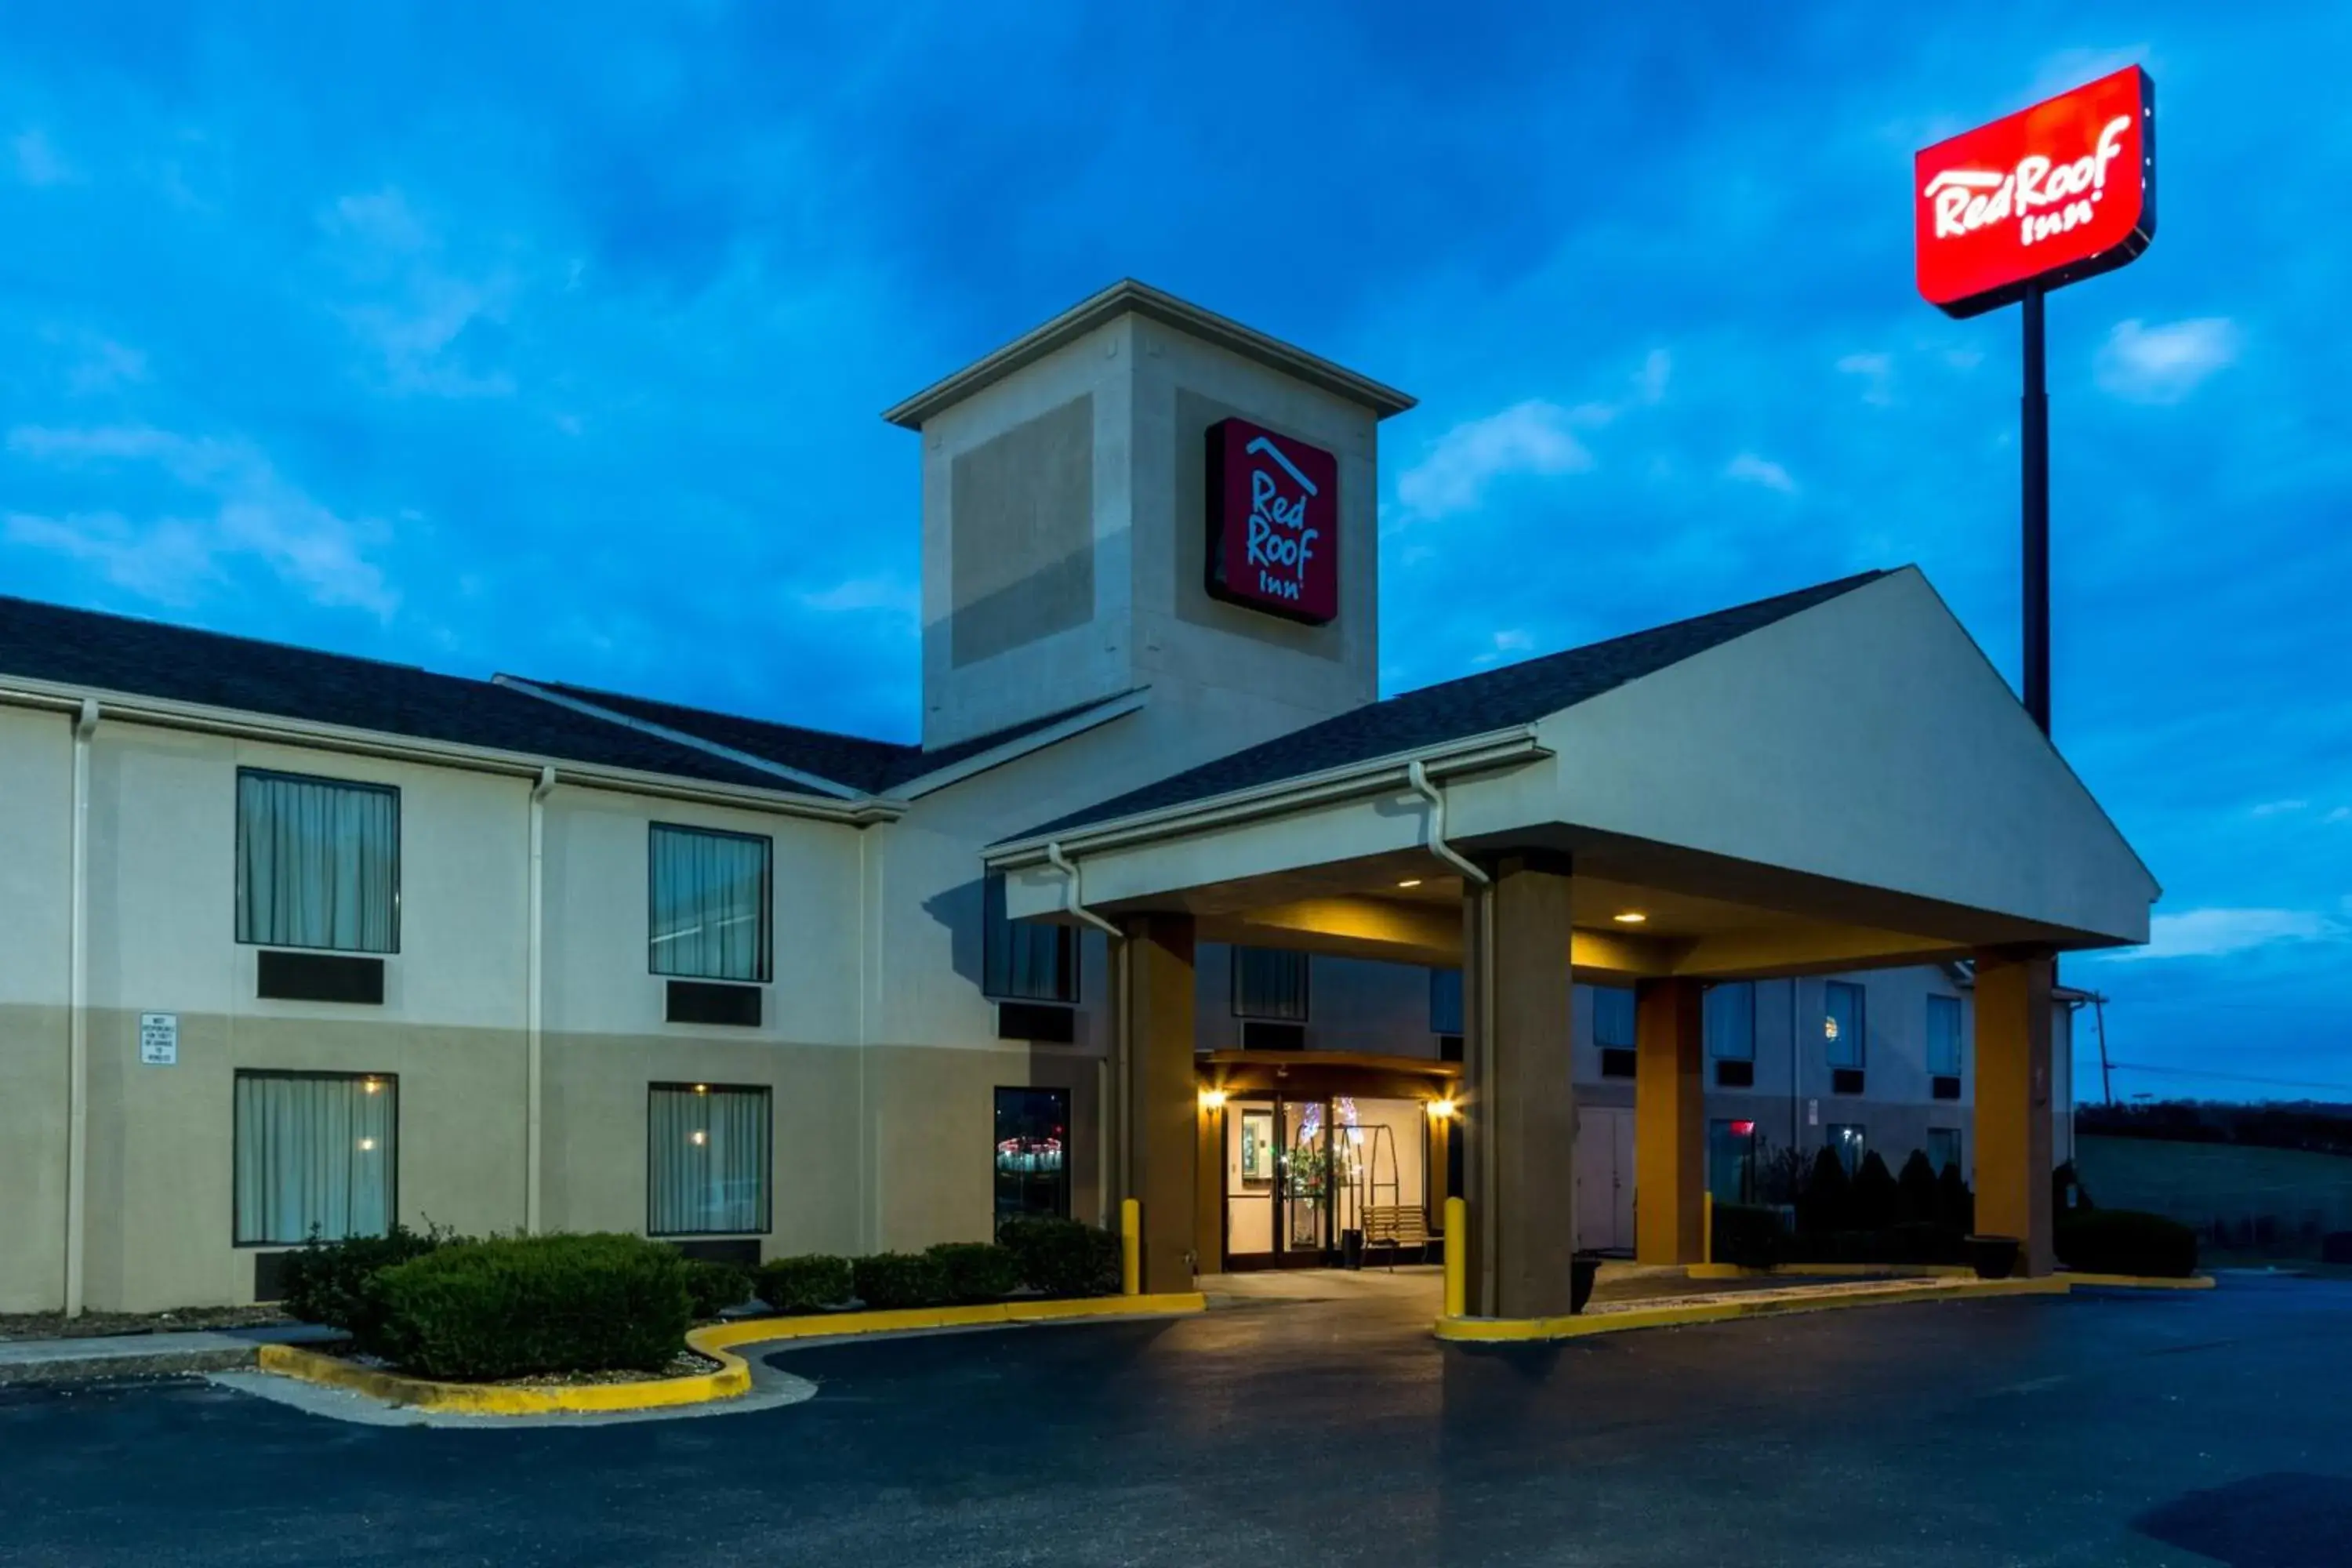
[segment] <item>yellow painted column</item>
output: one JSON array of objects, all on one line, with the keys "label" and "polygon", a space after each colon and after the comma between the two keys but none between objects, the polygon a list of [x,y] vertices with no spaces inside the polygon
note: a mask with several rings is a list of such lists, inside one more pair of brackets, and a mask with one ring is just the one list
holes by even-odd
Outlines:
[{"label": "yellow painted column", "polygon": [[1705,1119],[1703,1068],[1702,987],[1693,979],[1665,979],[1638,983],[1636,992],[1635,1171],[1637,1260],[1643,1264],[1675,1265],[1704,1261]]},{"label": "yellow painted column", "polygon": [[1149,1294],[1192,1289],[1199,1115],[1194,1059],[1194,926],[1189,915],[1139,917],[1128,924],[1118,1009],[1124,1055],[1127,1197],[1140,1203],[1141,1289]]},{"label": "yellow painted column", "polygon": [[2020,1271],[2038,1277],[2053,1271],[2053,1221],[2052,995],[2054,964],[2048,952],[1983,949],[1976,956],[1974,1037],[1975,1226],[1979,1234],[2014,1237],[2021,1240]]}]

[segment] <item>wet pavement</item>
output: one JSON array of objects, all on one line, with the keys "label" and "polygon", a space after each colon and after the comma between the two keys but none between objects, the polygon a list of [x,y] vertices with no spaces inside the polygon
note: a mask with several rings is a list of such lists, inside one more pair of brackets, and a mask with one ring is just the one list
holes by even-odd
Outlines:
[{"label": "wet pavement", "polygon": [[1192,1319],[1033,1329],[778,1351],[769,1359],[819,1384],[807,1404],[723,1418],[566,1430],[446,1431],[346,1426],[199,1382],[0,1392],[0,1563],[2230,1563],[2241,1568],[2313,1568],[2352,1562],[2352,1283],[2231,1278],[2217,1290],[1927,1304],[1632,1334],[1555,1346],[1450,1348],[1432,1341],[1419,1290],[1251,1303]]}]

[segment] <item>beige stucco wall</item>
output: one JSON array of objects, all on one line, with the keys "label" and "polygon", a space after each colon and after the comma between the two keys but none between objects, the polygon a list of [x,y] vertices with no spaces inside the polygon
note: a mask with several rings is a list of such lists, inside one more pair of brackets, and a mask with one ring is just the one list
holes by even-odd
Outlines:
[{"label": "beige stucco wall", "polygon": [[69,843],[67,830],[72,750],[69,721],[62,715],[0,709],[0,1311],[37,1310],[55,1303],[63,1289],[67,1086]]}]

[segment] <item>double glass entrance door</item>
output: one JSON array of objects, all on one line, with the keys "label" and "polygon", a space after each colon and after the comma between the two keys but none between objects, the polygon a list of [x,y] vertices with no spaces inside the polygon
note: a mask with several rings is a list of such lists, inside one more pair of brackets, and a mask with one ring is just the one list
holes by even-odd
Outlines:
[{"label": "double glass entrance door", "polygon": [[1328,1100],[1270,1098],[1229,1100],[1225,1109],[1225,1248],[1227,1268],[1307,1267],[1327,1265],[1336,1248],[1335,1200],[1339,1186],[1332,1132],[1332,1105]]}]

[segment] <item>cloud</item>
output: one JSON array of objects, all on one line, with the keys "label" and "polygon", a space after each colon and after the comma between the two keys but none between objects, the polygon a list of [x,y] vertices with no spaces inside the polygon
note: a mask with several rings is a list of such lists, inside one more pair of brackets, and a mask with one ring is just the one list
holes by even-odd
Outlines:
[{"label": "cloud", "polygon": [[847,579],[825,590],[801,593],[795,596],[801,607],[822,614],[852,614],[868,612],[883,612],[911,618],[919,613],[920,596],[917,588],[896,575],[885,574]]},{"label": "cloud", "polygon": [[2346,928],[2316,911],[2258,908],[2210,908],[2152,917],[2150,942],[2142,947],[2105,955],[2115,961],[2219,956],[2281,944],[2344,940]]},{"label": "cloud", "polygon": [[2251,815],[2259,818],[2304,811],[2310,804],[2305,799],[2282,799],[2258,804],[2251,808]]},{"label": "cloud", "polygon": [[10,146],[18,177],[24,184],[36,187],[47,187],[75,182],[79,174],[50,143],[42,130],[26,130],[11,140]]},{"label": "cloud", "polygon": [[1862,378],[1864,384],[1862,398],[1865,403],[1881,406],[1890,405],[1893,400],[1891,384],[1894,368],[1892,356],[1884,353],[1856,353],[1844,355],[1836,362],[1835,368],[1839,373]]},{"label": "cloud", "polygon": [[1491,416],[1456,425],[1438,439],[1425,458],[1399,475],[1396,495],[1407,512],[1421,519],[1435,519],[1474,509],[1481,503],[1489,483],[1516,474],[1549,477],[1587,471],[1594,466],[1591,454],[1574,432],[1576,426],[1606,418],[1592,410],[1571,410],[1543,399],[1523,401]]},{"label": "cloud", "polygon": [[1726,466],[1723,476],[1732,480],[1753,484],[1785,494],[1795,494],[1797,485],[1786,468],[1780,464],[1750,452],[1741,452]]},{"label": "cloud", "polygon": [[1664,349],[1653,349],[1645,357],[1643,366],[1635,374],[1634,383],[1637,398],[1642,404],[1654,405],[1663,401],[1672,374],[1673,363],[1671,353]]},{"label": "cloud", "polygon": [[442,239],[396,188],[341,198],[320,219],[353,296],[337,312],[380,361],[383,386],[392,393],[451,398],[505,397],[516,392],[515,379],[504,365],[508,317],[516,286],[511,275],[496,267],[476,274],[448,265]]},{"label": "cloud", "polygon": [[[224,556],[251,555],[320,605],[356,607],[388,621],[400,603],[381,568],[366,557],[365,547],[383,532],[380,525],[341,517],[280,476],[259,450],[247,441],[189,437],[141,425],[79,428],[19,426],[9,433],[5,447],[14,455],[68,469],[119,464],[152,464],[213,506],[210,517],[192,517],[177,512],[141,524],[107,510],[55,517],[21,512],[8,517],[6,536],[14,542],[42,548],[95,565],[120,586],[165,603],[184,604]],[[154,561],[144,565],[131,558],[141,552],[153,552]]]},{"label": "cloud", "polygon": [[2352,805],[2339,805],[2330,810],[2322,820],[2330,824],[2352,822]]},{"label": "cloud", "polygon": [[2189,396],[2206,378],[2236,360],[2243,336],[2231,319],[2216,317],[2187,320],[2151,327],[2136,318],[2117,322],[2097,354],[2095,375],[2103,391],[2126,401],[2149,405],[2175,405]]}]

